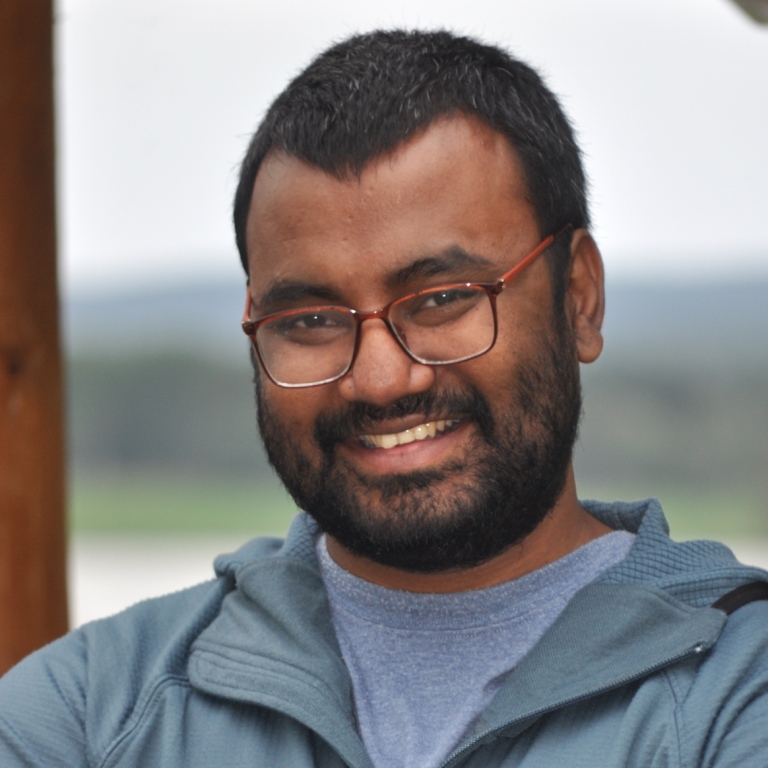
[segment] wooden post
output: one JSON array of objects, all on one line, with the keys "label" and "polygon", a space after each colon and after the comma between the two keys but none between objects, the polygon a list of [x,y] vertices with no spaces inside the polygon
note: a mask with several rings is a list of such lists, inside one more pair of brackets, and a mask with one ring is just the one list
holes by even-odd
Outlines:
[{"label": "wooden post", "polygon": [[52,37],[52,0],[0,0],[0,674],[30,652],[64,633],[67,628],[65,510],[60,344],[59,339],[56,254]]}]

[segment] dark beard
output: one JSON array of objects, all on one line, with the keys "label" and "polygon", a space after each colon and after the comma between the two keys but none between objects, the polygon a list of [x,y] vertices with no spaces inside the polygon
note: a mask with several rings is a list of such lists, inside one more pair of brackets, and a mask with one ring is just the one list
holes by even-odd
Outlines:
[{"label": "dark beard", "polygon": [[[387,566],[414,572],[429,573],[475,566],[496,556],[526,538],[548,514],[563,491],[577,434],[581,405],[578,365],[570,333],[558,323],[554,340],[541,343],[539,359],[519,367],[515,383],[507,389],[510,399],[495,415],[485,397],[473,386],[461,391],[428,392],[406,397],[382,408],[354,402],[342,412],[320,415],[313,434],[323,458],[320,467],[313,466],[302,446],[295,444],[263,395],[256,374],[259,429],[270,461],[296,503],[318,521],[319,527],[351,552]],[[425,422],[450,413],[475,422],[475,436],[465,456],[432,470],[372,477],[360,473],[335,452],[337,444],[353,436],[370,432],[380,420],[423,413]]]}]

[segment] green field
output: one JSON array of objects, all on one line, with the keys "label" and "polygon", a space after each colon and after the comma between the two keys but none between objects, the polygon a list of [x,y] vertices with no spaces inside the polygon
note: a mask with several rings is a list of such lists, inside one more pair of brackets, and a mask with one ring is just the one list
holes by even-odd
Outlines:
[{"label": "green field", "polygon": [[[174,473],[134,473],[125,475],[80,474],[70,483],[70,526],[73,531],[130,532],[241,532],[246,535],[279,534],[285,532],[296,506],[273,476],[253,477]],[[757,500],[750,497],[748,493],[723,490],[716,492],[671,486],[651,488],[607,487],[584,484],[580,489],[582,497],[631,500],[654,495],[662,501],[675,539],[732,536],[766,538],[768,534],[768,522]]]},{"label": "green field", "polygon": [[79,475],[70,482],[69,505],[70,529],[74,531],[125,532],[242,532],[246,534],[278,534],[285,532],[296,506],[276,480],[270,477],[249,479],[239,476],[202,475],[198,473],[137,473],[110,475]]},{"label": "green field", "polygon": [[653,496],[660,500],[670,526],[672,538],[676,540],[685,540],[699,538],[749,538],[768,539],[768,519],[759,501],[750,491],[737,488],[712,490],[708,488],[699,489],[669,484],[643,488],[636,486],[610,487],[585,483],[580,488],[581,498],[597,498],[603,500],[635,500]]}]

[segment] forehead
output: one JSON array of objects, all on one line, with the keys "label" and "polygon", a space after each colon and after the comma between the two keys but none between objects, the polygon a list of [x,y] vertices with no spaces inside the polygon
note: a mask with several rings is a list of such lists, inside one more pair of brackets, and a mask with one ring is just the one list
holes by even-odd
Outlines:
[{"label": "forehead", "polygon": [[538,231],[520,164],[504,136],[476,119],[462,117],[440,120],[399,146],[392,154],[372,161],[357,178],[339,179],[284,153],[273,153],[266,158],[256,178],[247,225],[247,242],[252,290],[255,299],[275,281],[297,279],[324,282],[353,281],[407,268],[410,263],[431,254],[459,248],[492,261],[516,246],[516,241],[534,239]]}]

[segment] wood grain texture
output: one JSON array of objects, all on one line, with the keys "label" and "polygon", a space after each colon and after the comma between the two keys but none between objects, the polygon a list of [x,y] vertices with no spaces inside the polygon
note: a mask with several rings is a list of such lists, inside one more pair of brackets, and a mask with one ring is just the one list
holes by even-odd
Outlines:
[{"label": "wood grain texture", "polygon": [[67,630],[64,455],[56,257],[54,127],[52,54],[52,5],[50,0],[4,0],[0,5],[0,672]]}]

